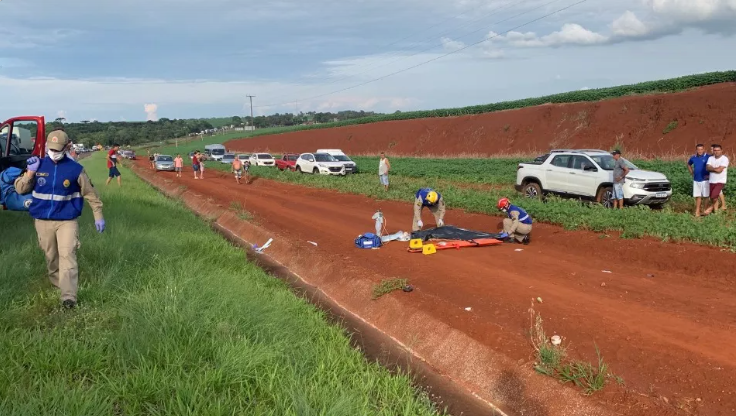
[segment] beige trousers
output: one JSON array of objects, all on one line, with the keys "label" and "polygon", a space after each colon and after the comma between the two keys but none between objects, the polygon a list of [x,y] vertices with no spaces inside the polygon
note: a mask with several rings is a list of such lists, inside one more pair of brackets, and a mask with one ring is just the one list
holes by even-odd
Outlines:
[{"label": "beige trousers", "polygon": [[38,236],[39,245],[45,255],[50,283],[61,290],[61,300],[77,300],[78,280],[78,269],[76,252],[79,247],[78,228],[78,221],[74,219],[65,221],[35,220],[35,226]]},{"label": "beige trousers", "polygon": [[508,234],[512,238],[516,239],[516,240],[521,242],[523,240],[524,236],[530,233],[532,229],[532,225],[518,222],[514,226],[514,221],[509,218],[503,219],[503,224],[504,232]]}]

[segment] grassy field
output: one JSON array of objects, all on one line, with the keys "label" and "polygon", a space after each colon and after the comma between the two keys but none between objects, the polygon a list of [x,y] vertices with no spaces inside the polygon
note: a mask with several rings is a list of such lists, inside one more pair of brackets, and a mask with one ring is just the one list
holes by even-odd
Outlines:
[{"label": "grassy field", "polygon": [[425,395],[415,392],[407,375],[392,375],[377,364],[369,363],[351,346],[343,329],[327,323],[324,314],[290,292],[285,284],[245,261],[244,253],[217,235],[178,202],[166,198],[122,168],[124,188],[103,185],[106,171],[101,153],[84,160],[94,182],[101,188],[108,229],[102,235],[95,232],[89,206],[81,219],[80,278],[79,307],[73,311],[61,311],[58,296],[47,281],[42,253],[38,248],[31,220],[24,213],[0,212],[3,237],[0,243],[0,282],[4,288],[0,293],[0,348],[4,371],[0,372],[0,415],[233,415],[436,415]]}]

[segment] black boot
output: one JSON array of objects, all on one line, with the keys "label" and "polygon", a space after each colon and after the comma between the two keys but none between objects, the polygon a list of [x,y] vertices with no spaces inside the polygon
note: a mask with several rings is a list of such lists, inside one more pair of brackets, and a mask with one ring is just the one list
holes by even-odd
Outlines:
[{"label": "black boot", "polygon": [[530,242],[531,241],[530,236],[528,233],[527,235],[525,235],[522,241],[523,246],[524,245],[528,245]]},{"label": "black boot", "polygon": [[76,302],[72,300],[68,299],[62,302],[62,306],[66,309],[72,309],[76,306]]}]

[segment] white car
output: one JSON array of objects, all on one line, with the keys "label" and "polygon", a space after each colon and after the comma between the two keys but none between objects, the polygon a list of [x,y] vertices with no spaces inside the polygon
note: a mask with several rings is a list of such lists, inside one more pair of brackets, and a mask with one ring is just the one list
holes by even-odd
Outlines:
[{"label": "white car", "polygon": [[295,164],[295,171],[302,173],[308,173],[328,175],[346,175],[346,170],[343,163],[337,160],[329,154],[325,153],[304,153],[300,155]]},{"label": "white car", "polygon": [[318,149],[315,153],[325,153],[329,154],[338,161],[343,163],[345,167],[347,173],[357,173],[358,169],[356,163],[349,158],[341,149]]},{"label": "white car", "polygon": [[[574,150],[570,149],[559,149],[538,157],[533,162],[517,164],[516,190],[521,192],[527,198],[541,198],[546,194],[552,194],[593,199],[607,207],[613,207],[613,170],[615,161],[611,153],[603,150],[593,149]],[[653,208],[659,208],[671,199],[672,193],[671,183],[663,173],[641,170],[623,157],[621,158],[630,170],[623,186],[625,205],[647,205]]]},{"label": "white car", "polygon": [[271,154],[267,153],[253,153],[250,157],[250,162],[252,166],[275,166],[275,160]]}]

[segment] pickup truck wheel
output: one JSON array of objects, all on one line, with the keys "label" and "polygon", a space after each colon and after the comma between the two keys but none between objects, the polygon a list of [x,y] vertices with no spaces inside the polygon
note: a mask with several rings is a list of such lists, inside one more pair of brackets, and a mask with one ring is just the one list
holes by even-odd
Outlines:
[{"label": "pickup truck wheel", "polygon": [[606,208],[613,208],[613,191],[612,187],[604,187],[600,188],[596,197],[596,201],[602,205]]},{"label": "pickup truck wheel", "polygon": [[525,197],[530,198],[542,199],[543,195],[541,187],[536,183],[529,183],[524,186],[522,192]]}]

